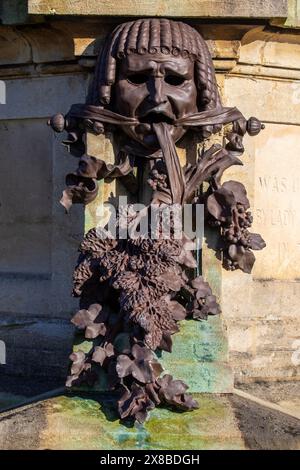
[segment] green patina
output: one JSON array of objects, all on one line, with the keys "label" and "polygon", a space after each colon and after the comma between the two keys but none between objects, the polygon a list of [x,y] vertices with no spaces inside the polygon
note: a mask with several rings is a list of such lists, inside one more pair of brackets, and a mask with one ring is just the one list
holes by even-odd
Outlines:
[{"label": "green patina", "polygon": [[171,354],[164,352],[161,355],[161,362],[165,370],[170,373],[175,377],[182,380],[188,384],[191,392],[211,392],[220,393],[230,391],[232,386],[232,376],[231,371],[226,363],[227,359],[227,341],[222,326],[220,317],[209,317],[207,321],[194,321],[190,320],[181,322],[181,326],[180,333],[173,336],[173,349]]},{"label": "green patina", "polygon": [[[200,392],[221,393],[230,392],[232,388],[232,373],[230,368],[227,363],[227,341],[222,326],[220,316],[215,317],[209,317],[207,321],[197,321],[187,320],[180,323],[181,328],[179,333],[173,336],[173,348],[172,353],[162,352],[158,354],[159,359],[166,372],[172,374],[175,378],[183,380],[188,385],[191,392]],[[81,385],[80,390],[90,391],[95,390],[103,391],[107,389],[106,384],[106,373],[99,367],[98,373],[99,378],[96,384],[92,388]],[[74,345],[74,351],[82,350],[87,353],[96,345],[95,341],[89,340],[82,340],[81,336],[77,336]]]},{"label": "green patina", "polygon": [[199,409],[192,412],[182,413],[163,408],[157,408],[151,412],[150,417],[144,424],[133,425],[130,421],[121,425],[112,407],[112,401],[105,397],[94,399],[87,397],[72,396],[68,397],[63,396],[47,401],[45,408],[48,423],[48,427],[43,432],[41,444],[47,447],[47,441],[51,439],[51,449],[60,449],[137,450],[141,449],[146,450],[228,449],[245,449],[244,443],[239,431],[233,411],[227,396],[200,394],[196,396],[200,405]]}]

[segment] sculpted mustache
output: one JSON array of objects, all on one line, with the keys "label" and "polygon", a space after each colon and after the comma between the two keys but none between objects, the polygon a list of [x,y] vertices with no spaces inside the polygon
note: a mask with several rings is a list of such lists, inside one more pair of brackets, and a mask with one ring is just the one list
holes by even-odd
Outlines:
[{"label": "sculpted mustache", "polygon": [[[96,180],[107,177],[116,177],[128,175],[132,170],[133,166],[132,155],[137,155],[137,148],[134,148],[132,152],[120,152],[120,163],[116,165],[107,164],[102,160],[98,160],[92,157],[87,156],[81,157],[81,165],[76,173],[70,174],[66,178],[67,186],[60,203],[66,208],[67,212],[74,201],[86,203],[90,202],[96,198],[98,190]],[[171,197],[174,204],[182,200],[185,194],[189,195],[189,187],[186,187],[175,146],[170,134],[168,126],[163,122],[153,124],[167,168],[168,175],[171,182]],[[115,125],[136,125],[139,121],[134,118],[129,118],[97,106],[81,104],[77,104],[72,106],[66,118],[83,119],[89,119],[97,122],[114,124]],[[188,127],[192,127],[217,124],[223,124],[231,122],[244,117],[236,108],[227,108],[219,107],[214,109],[193,114],[177,120],[173,125],[184,125]],[[180,185],[174,185],[172,181],[179,181]],[[176,178],[172,177],[176,174]]]},{"label": "sculpted mustache", "polygon": [[[225,124],[234,121],[243,117],[242,113],[235,107],[220,107],[188,115],[174,120],[162,112],[158,113],[150,112],[145,116],[140,118],[141,119],[121,115],[110,110],[98,106],[82,104],[73,104],[67,115],[68,118],[87,119],[104,123],[126,126],[136,125],[143,122],[156,122],[161,122],[161,117],[166,122],[175,126],[190,127],[195,127],[219,124]],[[146,121],[142,119],[147,119]]]}]

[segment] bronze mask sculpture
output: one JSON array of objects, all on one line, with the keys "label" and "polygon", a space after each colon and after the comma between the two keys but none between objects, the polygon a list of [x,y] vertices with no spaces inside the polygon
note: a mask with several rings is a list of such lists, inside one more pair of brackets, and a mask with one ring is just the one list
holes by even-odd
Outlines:
[{"label": "bronze mask sculpture", "polygon": [[[225,269],[239,269],[249,273],[255,260],[252,250],[261,249],[266,245],[260,235],[249,232],[252,220],[245,188],[241,183],[234,181],[221,182],[223,171],[232,165],[242,164],[238,157],[243,153],[243,135],[256,135],[264,127],[254,116],[247,121],[236,108],[226,108],[222,106],[216,82],[212,60],[205,41],[195,29],[181,22],[157,19],[141,19],[119,25],[107,40],[97,62],[93,85],[86,104],[74,104],[65,117],[58,113],[49,121],[56,132],[67,130],[69,134],[67,142],[72,153],[80,158],[77,171],[66,176],[67,187],[61,201],[68,211],[72,203],[89,203],[97,196],[97,180],[104,178],[119,178],[130,192],[137,194],[138,180],[133,172],[134,166],[141,172],[147,163],[150,167],[148,182],[152,189],[152,198],[147,210],[154,204],[160,206],[174,204],[205,204],[205,221],[220,233],[220,251]],[[93,384],[101,371],[105,374],[108,389],[116,391],[120,418],[130,417],[140,422],[144,421],[149,410],[160,404],[172,405],[184,410],[192,410],[199,405],[186,391],[187,385],[164,372],[154,351],[161,350],[171,352],[172,344],[171,336],[179,330],[179,321],[186,318],[204,320],[210,315],[220,314],[220,308],[207,282],[200,276],[193,278],[189,274],[197,265],[189,245],[191,241],[184,234],[179,240],[175,236],[172,219],[169,239],[144,237],[122,239],[102,237],[98,229],[93,229],[88,232],[80,246],[80,257],[74,273],[74,295],[80,297],[80,309],[72,319],[73,324],[84,333],[86,338],[94,340],[90,352],[79,351],[70,355],[73,364],[66,385]],[[115,165],[109,165],[103,160],[85,154],[85,131],[98,135],[109,132],[114,135],[117,149]],[[190,133],[202,144],[223,131],[223,144],[203,146],[194,163],[181,166],[175,145]],[[137,224],[140,216],[133,209],[126,212],[127,223]],[[119,213],[118,228],[122,218]]]}]

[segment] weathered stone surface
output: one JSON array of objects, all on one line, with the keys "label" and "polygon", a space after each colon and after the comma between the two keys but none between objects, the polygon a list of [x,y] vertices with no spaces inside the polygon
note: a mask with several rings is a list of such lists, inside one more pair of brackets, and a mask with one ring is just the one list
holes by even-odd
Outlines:
[{"label": "weathered stone surface", "polygon": [[247,354],[239,354],[232,352],[231,357],[232,363],[234,364],[235,378],[237,384],[243,383],[265,381],[282,381],[299,380],[299,366],[298,368],[298,372],[292,367],[287,367],[291,359],[291,353],[282,351],[283,352],[274,352],[271,354],[268,352],[258,354],[254,357]]},{"label": "weathered stone surface", "polygon": [[229,59],[234,59],[238,57],[239,56],[240,42],[241,41],[234,40],[230,41],[228,40],[207,40],[207,44],[210,52],[213,58],[218,59],[218,58]]},{"label": "weathered stone surface", "polygon": [[235,411],[235,415],[238,420],[240,429],[246,444],[248,448],[258,450],[274,450],[278,449],[285,450],[293,450],[300,449],[300,424],[298,419],[286,415],[241,397],[233,394],[231,398],[231,405]]},{"label": "weathered stone surface", "polygon": [[73,327],[69,324],[65,322],[51,321],[43,321],[33,318],[22,319],[2,314],[0,326],[0,339],[5,342],[6,348],[6,364],[0,366],[1,374],[20,376],[31,377],[33,381],[38,377],[65,377],[67,373],[68,359],[69,352],[71,348],[73,333]]},{"label": "weathered stone surface", "polygon": [[162,354],[161,363],[167,372],[188,384],[192,392],[201,392],[224,393],[232,391],[233,383],[233,377],[231,369],[228,363],[227,339],[220,317],[211,317],[206,321],[199,322],[189,321],[185,321],[181,322],[181,332],[173,336],[173,345],[172,354],[164,352]]},{"label": "weathered stone surface", "polygon": [[298,302],[300,291],[300,283],[284,281],[253,281],[250,275],[245,275],[243,279],[238,273],[227,273],[223,278],[223,288],[222,303],[223,315],[226,322],[229,342],[230,363],[234,370],[236,382],[244,382],[258,380],[283,380],[292,379],[296,380],[300,378],[299,342],[299,331],[300,327]]},{"label": "weathered stone surface", "polygon": [[258,380],[285,380],[290,379],[299,380],[300,376],[300,343],[299,332],[300,328],[299,307],[300,283],[288,281],[254,281],[251,275],[247,275],[236,272],[223,273],[222,284],[222,305],[223,317],[227,326],[230,356],[230,363],[234,370],[236,383]]},{"label": "weathered stone surface", "polygon": [[[6,80],[6,104],[0,106],[0,120],[16,119],[47,118],[59,111],[65,113],[69,110],[70,104],[75,96],[77,102],[84,102],[86,96],[88,85],[88,75],[84,73],[74,75],[41,77],[24,78],[24,81],[10,79]],[[48,131],[49,139],[51,139],[51,130],[46,128]]]},{"label": "weathered stone surface", "polygon": [[7,26],[0,26],[0,65],[21,64],[25,64],[31,62],[39,64],[40,63],[55,62],[70,61],[75,59],[74,52],[74,44],[72,36],[65,31],[42,25],[38,25],[37,27],[25,26],[19,29]]},{"label": "weathered stone surface", "polygon": [[246,152],[243,157],[244,167],[231,168],[225,174],[224,179],[237,179],[245,184],[254,216],[253,231],[261,233],[267,244],[266,248],[260,252],[255,252],[256,260],[252,275],[247,275],[240,272],[222,272],[222,312],[228,330],[230,361],[235,373],[235,380],[240,383],[249,381],[266,380],[299,380],[300,373],[299,348],[300,340],[299,336],[300,322],[299,314],[300,276],[298,254],[299,213],[298,180],[300,172],[297,155],[299,151],[299,136],[298,125],[276,124],[282,122],[299,124],[299,82],[252,78],[225,76],[224,94],[228,105],[237,105],[247,117],[254,115],[267,122],[266,129],[254,138],[245,139]]},{"label": "weathered stone surface", "polygon": [[[58,141],[51,136],[44,120],[11,120],[0,123],[2,150],[5,156],[2,168],[1,201],[1,220],[0,224],[1,232],[0,308],[2,312],[26,316],[26,315],[67,317],[77,303],[65,292],[70,292],[72,269],[77,257],[76,250],[80,238],[82,218],[79,206],[67,219],[58,202],[64,185],[64,172],[72,169],[72,161]],[[55,175],[55,185],[51,179]],[[57,158],[53,160],[54,150]]]},{"label": "weathered stone surface", "polygon": [[[232,67],[231,72],[232,74],[242,76],[240,75],[248,76],[250,75],[251,77],[255,76],[256,78],[265,77],[265,79],[288,79],[289,81],[300,80],[300,69],[288,69],[282,68],[257,65],[236,64]],[[294,86],[298,86],[297,81]]]},{"label": "weathered stone surface", "polygon": [[[104,227],[112,216],[110,208],[111,206],[115,207],[116,205],[115,197],[116,193],[116,181],[108,182],[102,180],[98,183],[99,189],[97,198],[85,208],[85,233],[92,228],[97,227]],[[115,157],[112,142],[112,137],[102,135],[96,136],[90,133],[87,133],[87,154],[103,160],[110,164],[115,164]]]},{"label": "weathered stone surface", "polygon": [[239,77],[232,75],[226,75],[225,80],[224,87],[226,99],[224,104],[230,106],[237,106],[246,117],[257,116],[260,120],[275,123],[298,124],[300,121],[300,80],[268,80],[260,78],[244,77]]},{"label": "weathered stone surface", "polygon": [[299,28],[300,26],[300,1],[298,0],[288,0],[288,17],[285,19],[279,20],[281,19],[273,19],[270,24],[277,26],[285,28]]},{"label": "weathered stone surface", "polygon": [[32,49],[32,56],[33,62],[38,63],[61,61],[74,60],[74,53],[73,40],[69,35],[62,31],[56,30],[52,28],[46,28],[40,25],[38,28],[26,27],[22,29],[22,35],[26,38]]},{"label": "weathered stone surface", "polygon": [[[1,272],[38,273],[49,279],[50,275],[51,255],[50,251],[51,243],[51,202],[49,195],[52,191],[52,183],[50,178],[52,162],[51,153],[52,144],[50,140],[44,141],[48,133],[43,121],[27,124],[21,121],[1,121],[0,126],[0,132],[2,136],[2,149],[7,157],[3,160],[2,171],[6,178],[2,181],[1,188],[2,196],[0,212],[0,229],[2,234],[0,250],[1,264]],[[27,131],[33,131],[33,127],[36,132],[34,149],[31,141],[24,138]],[[33,185],[35,186],[35,192],[27,190]],[[23,138],[23,146],[19,145]],[[32,171],[27,171],[29,166]]]},{"label": "weathered stone surface", "polygon": [[[55,62],[56,66],[65,61],[72,61],[77,57],[96,57],[102,47],[106,37],[121,20],[113,18],[104,23],[98,20],[88,21],[51,21],[49,25],[24,26],[18,29],[6,26],[0,26],[0,48],[1,54],[0,61],[0,65],[21,64],[25,64],[29,62],[39,64]],[[212,31],[206,31],[207,42],[210,51],[217,64],[221,60],[237,59],[239,54],[240,42],[233,35],[227,39],[226,36],[219,38],[219,33]],[[236,36],[239,39],[242,34],[237,31]],[[199,32],[203,33],[201,27]]]},{"label": "weathered stone surface", "polygon": [[257,260],[253,272],[254,278],[261,279],[300,280],[300,240],[299,236],[300,226],[299,200],[300,192],[300,162],[298,157],[300,150],[300,135],[298,126],[269,125],[256,139],[253,157],[255,161],[255,194],[254,221],[253,231],[262,233],[268,247],[262,252],[257,252]]},{"label": "weathered stone surface", "polygon": [[111,399],[103,395],[86,398],[78,396],[62,396],[47,400],[0,415],[0,448],[7,450],[25,449],[78,450],[200,450],[291,449],[300,449],[300,431],[299,420],[255,403],[235,395],[195,395],[200,405],[200,409],[187,413],[175,413],[171,410],[157,408],[151,412],[150,417],[144,425],[133,426],[120,424],[114,411]]},{"label": "weathered stone surface", "polygon": [[28,12],[31,14],[42,14],[46,15],[53,14],[68,15],[66,14],[82,15],[152,16],[217,17],[252,17],[256,18],[287,17],[287,0],[254,0],[245,2],[225,0],[220,3],[218,0],[180,0],[166,0],[158,2],[155,0],[150,0],[146,2],[121,0],[117,3],[110,0],[104,0],[100,4],[98,0],[94,0],[75,2],[62,2],[58,0],[29,0],[28,5]]},{"label": "weathered stone surface", "polygon": [[27,0],[2,0],[0,4],[0,14],[1,24],[19,24],[27,21],[28,15]]},{"label": "weathered stone surface", "polygon": [[17,64],[23,64],[31,62],[32,58],[31,49],[30,45],[26,39],[19,32],[14,29],[7,26],[0,26],[0,65]]},{"label": "weathered stone surface", "polygon": [[105,38],[114,28],[121,21],[116,17],[108,18],[104,21],[100,19],[95,19],[87,18],[83,21],[77,18],[77,21],[64,19],[57,20],[51,16],[49,20],[52,28],[67,35],[72,38],[75,56],[96,56],[102,48]]},{"label": "weathered stone surface", "polygon": [[[150,418],[145,424],[131,427],[120,424],[113,410],[111,401],[102,397],[91,399],[76,397],[60,397],[42,402],[10,417],[0,419],[0,449],[66,449],[73,450],[78,449],[101,450],[164,450],[245,449],[245,445],[232,409],[229,398],[215,395],[197,395],[201,407],[193,412],[183,413],[175,413],[170,410],[157,408],[151,412]],[[14,437],[12,440],[12,428]]]},{"label": "weathered stone surface", "polygon": [[[59,203],[64,184],[64,175],[74,169],[75,164],[61,144],[62,136],[53,136],[46,123],[48,117],[62,107],[62,112],[66,112],[74,98],[79,101],[84,100],[85,82],[81,75],[71,77],[47,77],[35,80],[8,80],[7,85],[7,105],[1,105],[0,131],[2,150],[4,157],[1,175],[1,199],[0,216],[1,234],[0,307],[1,317],[0,340],[5,341],[7,353],[7,364],[2,366],[0,374],[5,373],[26,376],[66,377],[68,362],[68,356],[72,347],[73,329],[68,322],[78,303],[71,296],[72,271],[77,257],[77,248],[83,233],[83,209],[77,206],[68,217]],[[66,90],[72,90],[71,97]]]},{"label": "weathered stone surface", "polygon": [[245,34],[241,42],[239,63],[244,64],[256,64],[273,67],[280,67],[290,69],[300,69],[300,36],[295,34],[290,34],[284,33],[263,31],[263,26],[252,30]]},{"label": "weathered stone surface", "polygon": [[270,402],[280,406],[289,412],[296,416],[300,416],[300,381],[289,381],[283,382],[278,381],[274,382],[263,382],[242,384],[238,387],[247,393],[259,398]]}]

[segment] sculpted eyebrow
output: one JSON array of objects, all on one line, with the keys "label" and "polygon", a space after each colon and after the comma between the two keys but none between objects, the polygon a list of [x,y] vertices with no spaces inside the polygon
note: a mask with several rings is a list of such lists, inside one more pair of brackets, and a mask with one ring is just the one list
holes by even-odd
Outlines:
[{"label": "sculpted eyebrow", "polygon": [[136,66],[132,68],[128,67],[127,72],[126,70],[127,75],[132,74],[134,74],[142,72],[151,72],[153,69],[153,67],[148,67]]},{"label": "sculpted eyebrow", "polygon": [[173,73],[171,74],[187,77],[191,74],[188,68],[187,67],[182,65],[176,64],[176,67],[173,66],[175,65],[170,64],[166,64],[165,69],[168,73]]},{"label": "sculpted eyebrow", "polygon": [[193,76],[187,71],[180,71],[169,68],[166,68],[166,72],[171,75],[175,75],[181,77],[187,78],[191,76]]}]

